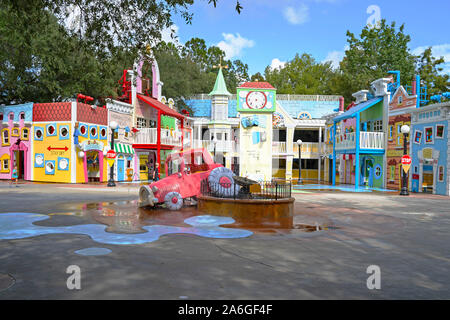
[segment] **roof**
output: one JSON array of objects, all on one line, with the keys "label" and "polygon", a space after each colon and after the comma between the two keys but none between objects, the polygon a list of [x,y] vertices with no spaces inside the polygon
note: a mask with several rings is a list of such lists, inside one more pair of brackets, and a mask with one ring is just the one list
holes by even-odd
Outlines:
[{"label": "roof", "polygon": [[353,107],[347,111],[341,114],[334,118],[335,123],[336,122],[350,118],[354,117],[356,114],[361,112],[378,103],[383,100],[383,97],[379,97],[375,98],[359,104]]},{"label": "roof", "polygon": [[179,113],[157,100],[151,97],[139,94],[137,94],[138,99],[139,99],[147,104],[160,111],[165,115],[174,117],[179,119],[183,119],[186,117],[185,116]]},{"label": "roof", "polygon": [[222,69],[220,68],[217,76],[215,84],[213,90],[209,95],[230,95],[232,94],[228,92],[224,78],[222,73]]},{"label": "roof", "polygon": [[247,82],[241,85],[239,88],[246,88],[263,89],[275,89],[270,83],[266,82],[260,82],[256,81],[258,82]]},{"label": "roof", "polygon": [[424,110],[428,110],[436,108],[445,107],[450,107],[450,101],[446,101],[444,102],[422,106],[420,108],[416,108],[414,109],[409,112],[416,113],[420,112]]}]

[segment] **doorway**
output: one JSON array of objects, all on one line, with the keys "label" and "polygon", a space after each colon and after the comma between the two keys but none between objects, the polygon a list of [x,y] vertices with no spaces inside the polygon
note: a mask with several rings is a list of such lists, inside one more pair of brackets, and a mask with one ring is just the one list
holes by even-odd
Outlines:
[{"label": "doorway", "polygon": [[18,179],[24,179],[25,173],[25,162],[24,151],[20,150],[16,150],[15,152],[14,150],[14,162],[16,166],[17,170]]}]

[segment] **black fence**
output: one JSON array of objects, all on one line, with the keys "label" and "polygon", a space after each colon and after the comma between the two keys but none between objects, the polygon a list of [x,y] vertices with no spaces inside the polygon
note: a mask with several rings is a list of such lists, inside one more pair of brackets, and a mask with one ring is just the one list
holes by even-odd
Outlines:
[{"label": "black fence", "polygon": [[277,181],[263,182],[253,185],[241,186],[236,183],[212,183],[205,179],[201,183],[201,194],[205,196],[234,199],[256,199],[277,200],[291,198],[292,185],[290,181]]}]

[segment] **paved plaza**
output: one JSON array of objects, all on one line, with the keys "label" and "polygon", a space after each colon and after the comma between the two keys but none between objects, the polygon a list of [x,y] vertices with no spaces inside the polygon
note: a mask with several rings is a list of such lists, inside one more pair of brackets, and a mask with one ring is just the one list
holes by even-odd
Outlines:
[{"label": "paved plaza", "polygon": [[[356,193],[346,190],[304,187],[292,194],[296,200],[292,229],[236,229],[228,219],[214,221],[214,211],[206,218],[199,218],[194,206],[175,212],[160,210],[147,211],[137,208],[138,184],[120,184],[114,189],[102,185],[20,184],[17,188],[0,181],[0,299],[449,299],[450,241],[450,210],[449,197],[419,194],[402,197],[396,192],[373,191]],[[67,285],[70,275],[67,271],[68,266],[78,266],[81,274],[80,289],[70,290]],[[368,266],[379,266],[381,289],[368,289]],[[165,231],[156,237],[133,243],[133,239],[141,239],[154,228],[163,226]],[[20,217],[31,222],[26,226],[11,213],[30,213]],[[98,232],[86,231],[89,226]]]}]

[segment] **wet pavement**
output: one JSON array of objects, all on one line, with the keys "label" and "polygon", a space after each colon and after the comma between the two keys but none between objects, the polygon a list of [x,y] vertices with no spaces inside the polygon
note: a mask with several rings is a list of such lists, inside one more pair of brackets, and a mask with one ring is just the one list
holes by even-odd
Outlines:
[{"label": "wet pavement", "polygon": [[[12,192],[0,183],[0,228],[11,230],[1,222],[14,216],[11,212],[30,213],[31,224],[15,226],[25,237],[0,240],[0,299],[266,299],[358,299],[362,298],[389,299],[413,299],[450,298],[449,282],[450,252],[446,247],[449,241],[450,209],[449,197],[415,194],[403,198],[391,192],[352,193],[343,191],[309,190],[305,193],[295,193],[295,212],[290,229],[263,228],[242,228],[238,221],[222,220],[210,213],[210,217],[199,218],[194,206],[178,211],[137,209],[136,203],[138,186],[121,187],[107,192],[75,186],[48,186],[44,189],[33,184],[21,186]],[[78,265],[82,271],[81,290],[68,290],[66,268],[71,265]],[[381,270],[381,290],[369,290],[365,284],[369,275],[366,271],[369,265],[378,265]],[[189,232],[167,232],[150,241],[141,241],[144,234],[148,237],[152,229],[161,225],[165,230],[194,229]],[[215,227],[221,232],[243,232],[242,237],[220,238]],[[207,236],[202,236],[197,229],[214,228]],[[122,241],[98,241],[100,234],[110,240],[117,237]],[[30,226],[40,234],[27,233]],[[13,218],[14,223],[26,221]],[[93,233],[85,228],[97,229]],[[136,240],[126,242],[124,238]]]}]

